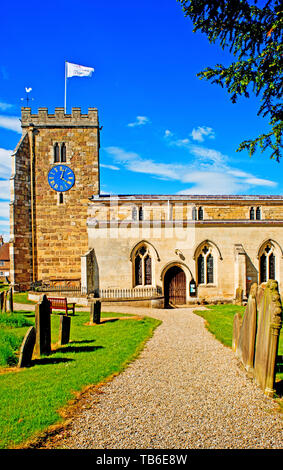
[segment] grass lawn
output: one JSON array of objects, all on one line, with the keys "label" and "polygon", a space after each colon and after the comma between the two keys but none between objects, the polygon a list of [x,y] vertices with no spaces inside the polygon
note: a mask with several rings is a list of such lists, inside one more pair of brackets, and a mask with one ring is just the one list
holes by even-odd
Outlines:
[{"label": "grass lawn", "polygon": [[[85,387],[102,382],[113,375],[122,371],[128,363],[136,357],[142,348],[146,340],[152,335],[155,328],[161,323],[157,320],[146,317],[140,320],[114,320],[91,326],[87,325],[89,318],[89,312],[77,312],[75,316],[71,318],[71,335],[69,344],[61,347],[57,345],[59,330],[59,315],[52,315],[52,338],[53,350],[51,355],[35,360],[30,368],[17,369],[12,367],[0,367],[0,448],[12,448],[20,445],[44,431],[49,426],[59,422],[63,419],[58,411],[67,405],[75,396],[75,392],[80,392]],[[4,321],[0,325],[0,330],[3,335],[13,336],[12,349],[17,350],[30,324],[34,324],[34,312],[18,312],[14,314],[2,314],[1,317],[10,317],[10,320]],[[101,316],[112,317],[118,315],[110,313]],[[9,364],[13,364],[12,358]],[[2,363],[6,360],[2,358]]]}]

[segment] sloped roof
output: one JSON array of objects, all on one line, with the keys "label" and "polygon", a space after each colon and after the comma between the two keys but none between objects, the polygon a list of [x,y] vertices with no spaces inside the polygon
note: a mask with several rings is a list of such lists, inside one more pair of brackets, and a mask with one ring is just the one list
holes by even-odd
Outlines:
[{"label": "sloped roof", "polygon": [[8,261],[10,260],[9,251],[9,243],[5,243],[1,246],[0,247],[0,260],[3,261]]}]

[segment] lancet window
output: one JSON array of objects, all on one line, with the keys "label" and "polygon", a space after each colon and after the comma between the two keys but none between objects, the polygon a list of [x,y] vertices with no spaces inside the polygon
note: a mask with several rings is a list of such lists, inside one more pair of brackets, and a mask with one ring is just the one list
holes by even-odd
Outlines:
[{"label": "lancet window", "polygon": [[66,162],[66,145],[64,142],[59,144],[59,143],[56,142],[53,147],[54,155],[54,163],[57,163],[62,162],[60,163]]},{"label": "lancet window", "polygon": [[136,253],[134,262],[135,276],[135,283],[134,281],[135,286],[141,286],[152,285],[152,259],[148,249],[145,245],[142,245]]},{"label": "lancet window", "polygon": [[213,284],[214,282],[214,259],[213,257],[211,248],[207,245],[205,245],[202,249],[197,259],[197,274],[198,284]]},{"label": "lancet window", "polygon": [[275,264],[276,258],[274,252],[274,248],[271,244],[267,244],[260,257],[260,283],[262,282],[266,282],[270,279],[275,279],[276,274],[275,271]]}]

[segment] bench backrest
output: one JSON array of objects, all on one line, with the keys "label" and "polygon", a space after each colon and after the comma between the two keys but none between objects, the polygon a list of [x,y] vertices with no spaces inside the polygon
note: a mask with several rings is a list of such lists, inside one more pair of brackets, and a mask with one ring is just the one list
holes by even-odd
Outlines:
[{"label": "bench backrest", "polygon": [[51,306],[53,307],[60,306],[58,307],[66,306],[67,302],[67,299],[65,298],[49,298],[47,299],[51,302]]}]

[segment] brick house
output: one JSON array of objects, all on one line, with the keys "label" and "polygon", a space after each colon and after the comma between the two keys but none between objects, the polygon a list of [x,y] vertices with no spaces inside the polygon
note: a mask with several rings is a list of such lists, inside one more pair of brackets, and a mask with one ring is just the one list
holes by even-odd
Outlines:
[{"label": "brick house", "polygon": [[4,277],[9,277],[10,273],[10,264],[9,247],[9,243],[3,243],[3,239],[4,238],[0,237],[0,279]]}]

